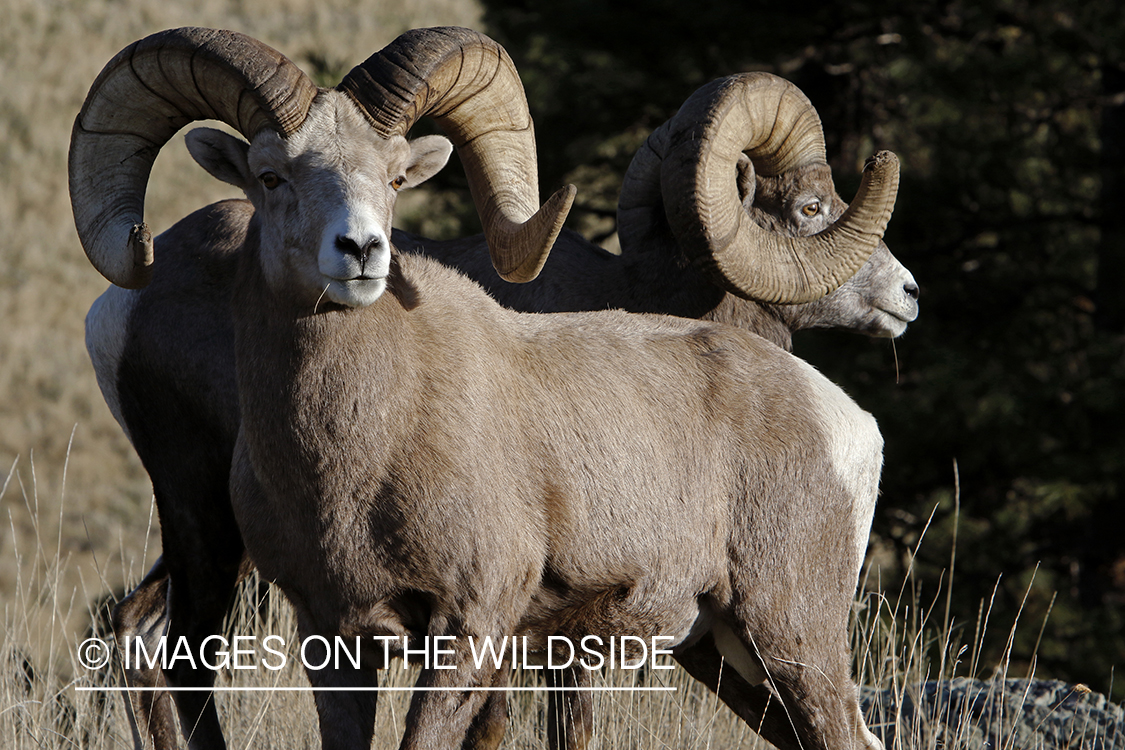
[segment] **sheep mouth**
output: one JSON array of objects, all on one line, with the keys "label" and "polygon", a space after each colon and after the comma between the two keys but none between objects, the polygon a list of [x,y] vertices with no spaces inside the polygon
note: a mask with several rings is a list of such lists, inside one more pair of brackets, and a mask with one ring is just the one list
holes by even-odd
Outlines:
[{"label": "sheep mouth", "polygon": [[881,313],[886,316],[891,318],[904,324],[908,324],[917,319],[918,315],[917,308],[910,311],[901,311],[891,310],[884,308],[876,308],[877,312]]},{"label": "sheep mouth", "polygon": [[360,274],[353,276],[340,277],[324,274],[324,278],[331,283],[337,283],[346,286],[350,284],[360,284],[370,282],[386,281],[388,274]]},{"label": "sheep mouth", "polygon": [[322,300],[328,300],[336,304],[351,308],[362,308],[371,305],[387,290],[387,275],[382,276],[364,276],[339,279],[328,276],[324,277],[326,284],[317,302],[318,306]]},{"label": "sheep mouth", "polygon": [[881,338],[896,338],[906,331],[910,323],[917,319],[918,315],[917,309],[908,311],[900,310],[892,310],[880,307],[874,307],[874,314],[871,324],[867,329],[868,334]]},{"label": "sheep mouth", "polygon": [[877,314],[891,318],[904,324],[908,324],[913,322],[919,317],[919,306],[915,300],[906,300],[905,303],[890,301],[890,306],[885,306],[873,300],[872,306]]}]

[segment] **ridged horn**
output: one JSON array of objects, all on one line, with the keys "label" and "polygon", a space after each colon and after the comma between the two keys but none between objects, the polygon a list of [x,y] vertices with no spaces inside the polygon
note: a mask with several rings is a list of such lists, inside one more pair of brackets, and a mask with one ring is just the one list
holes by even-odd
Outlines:
[{"label": "ridged horn", "polygon": [[348,73],[337,88],[354,100],[381,136],[404,135],[422,115],[431,115],[457,148],[497,271],[507,281],[526,282],[537,277],[570,208],[576,191],[571,184],[559,190],[540,208],[534,131],[521,81],[510,57],[498,43],[475,31],[457,27],[441,27],[409,31]]},{"label": "ridged horn", "polygon": [[198,28],[178,28],[157,33],[129,45],[107,63],[91,87],[73,128],[68,161],[70,195],[79,237],[92,264],[112,283],[129,289],[145,286],[151,278],[153,258],[152,239],[143,218],[144,197],[153,162],[162,146],[183,126],[200,119],[216,119],[228,124],[250,140],[265,127],[287,136],[302,124],[318,90],[311,80],[285,56],[263,43],[236,32]]},{"label": "ridged horn", "polygon": [[881,239],[897,196],[898,160],[892,152],[880,152],[865,165],[860,189],[850,208],[831,227],[811,237],[796,238],[773,233],[758,226],[743,207],[736,184],[738,157],[745,152],[760,175],[776,175],[811,164],[826,164],[824,137],[819,119],[809,100],[792,84],[768,73],[747,73],[716,80],[696,91],[670,121],[656,131],[638,154],[623,185],[619,212],[629,233],[648,209],[657,183],[669,225],[683,250],[719,284],[738,296],[764,302],[788,304],[808,302],[827,295],[853,275],[865,263]]}]

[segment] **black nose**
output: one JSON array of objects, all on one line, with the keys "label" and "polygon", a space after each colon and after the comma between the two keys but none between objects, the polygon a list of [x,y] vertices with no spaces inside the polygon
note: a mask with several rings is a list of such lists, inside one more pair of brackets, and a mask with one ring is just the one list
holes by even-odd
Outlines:
[{"label": "black nose", "polygon": [[905,283],[903,288],[905,293],[912,299],[917,300],[919,296],[920,292],[919,286],[915,282],[912,281]]},{"label": "black nose", "polygon": [[373,251],[378,250],[381,244],[381,239],[377,238],[371,240],[361,246],[353,239],[344,235],[338,235],[335,240],[335,246],[341,253],[355,257],[361,264],[365,264],[368,258]]}]

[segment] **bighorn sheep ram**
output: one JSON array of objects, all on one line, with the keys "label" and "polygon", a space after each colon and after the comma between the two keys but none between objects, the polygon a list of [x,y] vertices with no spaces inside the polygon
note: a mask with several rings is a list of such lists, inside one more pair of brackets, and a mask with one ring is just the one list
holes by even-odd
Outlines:
[{"label": "bighorn sheep ram", "polygon": [[[200,640],[211,632],[225,607],[241,548],[226,496],[226,470],[229,466],[234,434],[238,429],[238,413],[230,404],[234,398],[232,352],[229,343],[230,321],[225,307],[230,278],[246,243],[248,247],[277,248],[278,238],[269,234],[285,228],[274,207],[272,214],[260,203],[268,198],[258,179],[271,181],[285,173],[275,171],[273,176],[246,173],[247,148],[224,146],[222,140],[203,133],[192,139],[194,153],[218,175],[245,188],[258,201],[257,218],[244,202],[227,202],[197,212],[158,240],[160,261],[153,285],[142,292],[108,291],[91,312],[89,341],[104,392],[119,421],[130,435],[153,478],[165,533],[165,562],[174,582],[175,596],[171,598],[169,633],[186,632]],[[125,194],[125,213],[139,223],[143,183],[155,152],[176,129],[192,119],[217,116],[233,124],[252,140],[251,156],[265,149],[259,138],[281,143],[291,149],[308,148],[301,158],[285,165],[294,170],[289,189],[304,189],[306,165],[324,154],[325,144],[331,142],[342,156],[327,171],[370,161],[372,155],[358,156],[374,149],[371,136],[351,133],[356,142],[345,145],[339,132],[326,137],[321,131],[333,108],[337,125],[357,116],[348,113],[353,101],[365,101],[358,79],[366,81],[371,69],[396,56],[401,44],[412,45],[410,39],[398,43],[353,71],[339,88],[346,93],[313,92],[301,74],[279,55],[237,35],[223,35],[200,42],[209,33],[179,32],[140,42],[111,63],[95,85],[76,127],[72,163],[72,188],[74,192],[76,216],[83,241],[96,265],[114,281],[132,287],[144,282],[145,269],[152,260],[151,247],[144,239],[144,229],[133,231],[133,219],[129,219],[129,257],[119,260],[114,241],[91,240],[89,236],[116,229],[105,218],[105,203],[100,200],[106,194],[114,204]],[[165,571],[158,566],[130,601],[135,605],[132,612],[143,611],[150,619],[130,623],[136,631],[165,627],[163,612]],[[766,688],[724,676],[723,698],[745,718],[759,718],[770,695]],[[180,107],[159,123],[158,132],[137,133],[135,142],[120,133],[136,131],[137,122],[152,121],[134,100],[136,88],[156,90],[160,96],[177,100],[174,104],[160,103],[164,107]],[[676,655],[691,672],[715,687],[718,650],[705,636]],[[194,707],[181,705],[181,712],[194,728],[193,745],[222,744],[217,724],[209,724],[214,709],[202,710],[205,697],[198,698]],[[417,260],[400,258],[392,276],[404,285],[391,295],[397,300],[410,295],[412,275],[425,279],[436,273]],[[438,277],[433,288],[421,284],[419,311],[427,309],[448,282],[452,297],[466,296],[468,308],[476,307],[477,292],[462,290],[460,281]],[[105,192],[107,165],[129,164],[123,156],[141,155],[148,162],[113,177],[132,186],[130,190]],[[212,98],[203,84],[198,91],[188,80],[207,81],[216,75],[219,88],[234,86],[237,110]],[[875,226],[859,233],[869,235],[868,250],[881,231],[890,207],[885,200],[873,199],[866,213],[876,215]],[[792,744],[789,722],[768,716],[762,730],[779,744]],[[649,335],[665,338],[670,330],[689,325],[681,322],[644,323],[627,320],[626,327],[641,326]],[[284,74],[285,85],[276,85],[256,97],[241,95],[242,87],[251,93],[274,68]],[[360,106],[374,123],[388,118],[371,99],[387,98],[396,85],[379,91]],[[789,364],[789,374],[813,379],[815,390],[825,388],[833,398],[844,398],[799,364]],[[522,277],[531,275],[538,259],[526,263],[501,256],[498,262]],[[475,165],[503,169],[501,162],[481,149],[466,160],[471,172]],[[151,728],[159,746],[162,734],[175,743],[166,709]],[[327,290],[320,288],[313,307],[333,308],[328,317],[343,313],[333,303],[331,284]],[[860,511],[855,529],[859,545],[865,541],[870,510]],[[200,559],[197,550],[218,547],[238,550],[233,556],[220,554],[214,559]],[[517,173],[532,175],[520,184],[535,186],[533,157],[526,157]],[[330,200],[342,200],[339,186],[327,190],[326,217],[338,208]],[[556,336],[574,336],[568,329],[575,319],[546,326]],[[499,316],[527,324],[526,319],[502,314],[486,306],[478,312],[487,320]],[[239,62],[222,47],[249,44],[254,54],[238,49],[237,54],[248,58]],[[149,320],[147,331],[123,330],[122,325],[141,319]],[[843,589],[850,598],[859,561],[850,560],[850,582]],[[412,110],[408,119],[395,125],[395,133],[404,133],[418,113]],[[448,114],[457,108],[447,102],[444,109],[446,126],[462,127],[464,120],[451,123]],[[724,648],[737,648],[738,641],[720,628]],[[461,133],[463,159],[467,148],[477,146],[477,140]],[[483,204],[482,215],[486,223],[495,210],[496,202]],[[600,330],[607,322],[581,318],[585,327]],[[199,502],[201,508],[215,507],[215,517],[193,510],[191,502]],[[175,315],[184,313],[192,325],[185,328],[175,325]],[[331,253],[337,236],[348,237],[347,231],[333,233],[331,245],[325,244],[321,251]],[[193,674],[172,676],[173,683],[190,684]],[[705,335],[729,335],[705,325],[697,330]],[[859,719],[853,712],[837,715],[835,720],[847,722]],[[805,726],[797,736],[818,736],[816,727]],[[776,364],[764,365],[782,355],[773,352],[760,361],[768,370]],[[195,70],[186,77],[174,71],[185,63]],[[530,137],[529,122],[525,113],[516,118]],[[844,413],[854,417],[858,410],[844,399]],[[473,184],[478,204],[488,199],[480,194],[480,182]],[[755,680],[760,676],[743,658],[743,666]],[[787,549],[782,543],[773,552],[783,560]],[[880,175],[875,184],[884,178],[885,165],[879,164],[874,171]],[[912,280],[898,285],[911,297]],[[775,392],[793,385],[787,381],[773,384]],[[507,104],[512,92],[504,91],[498,100]],[[845,688],[842,705],[854,704]],[[159,67],[160,82],[153,81],[153,67]],[[495,181],[507,185],[511,175],[507,174]],[[873,502],[873,488],[861,500]],[[107,151],[106,140],[121,139],[116,143]],[[184,88],[190,89],[196,96],[181,96]],[[185,496],[180,482],[194,490]],[[148,317],[145,313],[168,313],[163,317]],[[188,501],[168,502],[178,494]],[[488,53],[506,60],[501,50]],[[303,107],[310,113],[304,120],[299,113]],[[870,424],[860,419],[865,431],[871,432]],[[765,523],[788,523],[783,517]],[[766,398],[767,389],[758,391],[758,398]],[[902,318],[911,320],[914,315],[904,311]],[[257,100],[257,109],[243,102]],[[416,179],[408,174],[404,187]],[[820,424],[815,417],[804,426]],[[838,271],[845,279],[852,270]],[[235,84],[227,80],[234,69]],[[788,487],[794,482],[791,476],[783,484]],[[794,564],[801,557],[796,555],[787,564]],[[139,75],[143,84],[129,79]],[[201,566],[185,572],[184,566]],[[388,305],[386,296],[377,305]],[[355,251],[343,241],[344,250]],[[132,183],[141,182],[139,193]],[[746,529],[735,529],[732,533],[745,533]],[[768,484],[765,473],[758,479]],[[552,498],[552,505],[565,499]],[[192,544],[206,539],[199,548]],[[644,560],[635,561],[643,570]],[[352,179],[362,179],[358,171]],[[290,79],[302,81],[295,86]],[[734,681],[738,690],[729,688]],[[203,318],[191,318],[200,312]]]},{"label": "bighorn sheep ram", "polygon": [[836,191],[826,159],[823,130],[813,105],[792,83],[766,73],[745,73],[716,80],[695,91],[673,118],[654,131],[635,156],[625,176],[617,211],[621,255],[612,254],[564,229],[538,278],[520,285],[504,282],[472,239],[437,242],[407,235],[396,244],[430,255],[472,277],[505,306],[520,311],[547,312],[616,309],[716,320],[748,329],[789,350],[793,331],[811,328],[838,328],[884,337],[898,337],[918,315],[916,281],[880,241],[871,257],[853,276],[850,267],[819,267],[807,257],[791,253],[779,237],[812,235],[830,228],[849,208]]}]

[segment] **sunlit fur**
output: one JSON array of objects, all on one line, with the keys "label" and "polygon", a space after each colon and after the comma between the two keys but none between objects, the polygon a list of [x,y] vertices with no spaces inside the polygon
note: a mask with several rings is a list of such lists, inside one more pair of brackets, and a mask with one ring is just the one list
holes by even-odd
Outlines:
[{"label": "sunlit fur", "polygon": [[[392,264],[388,291],[364,306],[324,302],[320,258],[327,225],[306,230],[258,180],[237,144],[218,145],[209,164],[216,176],[239,176],[256,207],[233,201],[196,214],[158,240],[161,264],[151,287],[132,299],[130,322],[177,297],[200,279],[228,278],[238,264],[242,279],[232,287],[238,344],[223,305],[200,298],[208,313],[190,324],[225,346],[202,370],[221,365],[222,353],[239,360],[211,391],[241,423],[241,449],[234,449],[236,508],[256,559],[296,602],[304,633],[442,631],[450,623],[545,636],[567,621],[588,629],[679,633],[679,660],[779,746],[877,746],[859,719],[849,672],[845,628],[879,474],[881,440],[873,421],[816,372],[755,336],[705,322],[615,314],[524,316],[501,309],[468,280],[432,262],[401,255]],[[473,694],[451,715],[449,700],[419,693],[406,746],[457,745],[484,694]],[[371,705],[333,692],[317,694],[326,746],[364,744]],[[755,653],[772,687],[727,677],[722,689],[709,668],[725,647],[736,660]],[[363,515],[375,500],[413,519],[403,531],[368,536],[374,519]],[[126,425],[138,426],[137,376],[122,372],[117,382],[132,394],[122,409]],[[403,621],[413,609],[397,591],[423,591],[431,620],[424,625]],[[208,259],[205,238],[216,233],[246,240]],[[743,646],[738,652],[706,635],[713,622],[723,622]],[[317,684],[366,684],[366,674],[317,674]],[[149,333],[129,325],[122,362]],[[390,566],[380,544],[413,552]],[[773,690],[791,713],[763,712]],[[364,612],[381,601],[392,604],[374,621]],[[493,542],[500,523],[510,530],[499,548]],[[382,196],[357,212],[383,211]],[[320,161],[320,154],[299,153],[295,160]],[[184,396],[205,392],[188,380]],[[684,515],[681,502],[703,504]],[[793,669],[792,662],[816,665],[816,670]],[[625,528],[610,520],[634,518]]]},{"label": "sunlit fur", "polygon": [[[432,260],[401,254],[393,268],[391,292],[364,308],[337,308],[314,315],[273,288],[262,270],[274,249],[261,244],[241,254],[233,318],[242,421],[232,472],[232,501],[248,549],[263,573],[286,592],[296,607],[302,636],[451,635],[456,670],[424,669],[419,686],[445,688],[495,684],[495,667],[472,665],[466,638],[516,634],[542,645],[547,635],[670,635],[677,656],[715,650],[744,664],[749,654],[770,686],[736,683],[743,698],[772,691],[792,722],[760,725],[767,738],[783,747],[879,747],[859,718],[845,632],[877,488],[883,443],[873,420],[817,372],[755,335],[709,322],[615,312],[531,315],[504,310],[470,281]],[[420,692],[414,696],[403,747],[459,747],[487,695]],[[369,742],[375,701],[327,692],[317,694],[325,747],[364,747]],[[347,668],[309,672],[316,687],[371,687],[374,673]],[[708,635],[717,622],[734,635],[736,646]],[[765,704],[746,717],[759,727]]]}]

